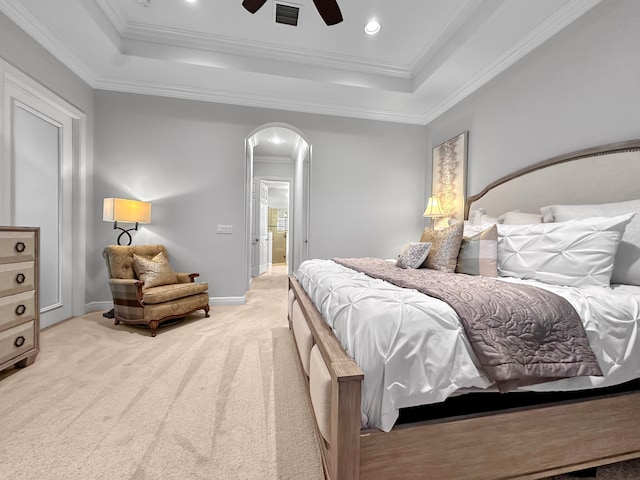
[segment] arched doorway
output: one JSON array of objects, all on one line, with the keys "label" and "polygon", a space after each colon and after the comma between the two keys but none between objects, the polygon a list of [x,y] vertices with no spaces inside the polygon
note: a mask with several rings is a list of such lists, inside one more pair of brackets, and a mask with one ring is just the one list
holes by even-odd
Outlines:
[{"label": "arched doorway", "polygon": [[264,195],[264,186],[272,182],[283,182],[289,184],[289,190],[287,267],[289,274],[293,273],[299,264],[308,258],[309,207],[310,187],[311,145],[305,135],[294,126],[283,123],[269,123],[256,128],[245,138],[245,153],[246,157],[245,174],[245,225],[247,234],[245,238],[245,254],[246,290],[250,288],[252,278],[261,272],[260,266],[264,260],[265,242],[266,229],[264,228],[265,214],[260,215],[260,200]]}]

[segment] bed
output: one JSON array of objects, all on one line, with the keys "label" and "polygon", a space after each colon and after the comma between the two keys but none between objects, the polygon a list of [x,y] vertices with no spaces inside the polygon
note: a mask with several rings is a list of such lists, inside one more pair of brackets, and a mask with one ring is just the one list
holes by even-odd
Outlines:
[{"label": "bed", "polygon": [[[640,457],[640,390],[634,378],[640,377],[639,346],[629,340],[624,365],[615,359],[605,362],[609,346],[594,348],[604,368],[602,377],[583,377],[552,382],[564,383],[561,394],[532,394],[524,402],[496,401],[497,407],[486,409],[450,409],[443,416],[429,413],[452,399],[495,398],[470,392],[491,389],[491,382],[483,377],[481,368],[471,374],[469,384],[438,390],[426,402],[426,417],[422,415],[396,423],[399,416],[385,408],[381,419],[367,424],[366,408],[368,391],[364,371],[347,352],[296,276],[289,279],[289,321],[298,351],[303,376],[307,384],[326,476],[333,480],[365,478],[534,479]],[[536,212],[548,205],[604,204],[639,199],[640,192],[635,180],[640,176],[640,140],[589,149],[550,159],[496,181],[467,201],[466,209],[480,220],[506,212]],[[624,325],[625,336],[638,340],[638,307],[632,303],[610,325]],[[640,286],[623,285],[612,289],[605,303],[619,303],[616,297],[640,300]],[[543,383],[518,390],[560,390]],[[472,355],[460,368],[465,371],[477,365]],[[399,407],[408,407],[399,414],[414,410],[409,401],[399,401]],[[466,340],[451,328],[459,344],[463,346]],[[521,394],[507,393],[500,398],[524,398]],[[557,223],[562,221],[562,209],[555,209]],[[495,401],[473,400],[480,405]],[[330,310],[322,304],[320,308],[325,314]]]}]

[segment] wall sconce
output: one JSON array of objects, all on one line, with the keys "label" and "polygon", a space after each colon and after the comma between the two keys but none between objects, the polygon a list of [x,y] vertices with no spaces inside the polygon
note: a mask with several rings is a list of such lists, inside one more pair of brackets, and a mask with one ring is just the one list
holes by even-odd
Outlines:
[{"label": "wall sconce", "polygon": [[423,216],[431,218],[431,223],[430,228],[434,230],[434,224],[435,218],[440,218],[444,216],[444,213],[441,208],[439,198],[436,196],[429,197],[427,206]]},{"label": "wall sconce", "polygon": [[[118,245],[122,245],[121,240],[125,233],[128,238],[128,243],[125,245],[131,245],[132,239],[130,232],[132,230],[137,231],[139,224],[146,224],[151,222],[151,203],[134,200],[118,198],[105,198],[103,205],[103,221],[114,221],[114,228],[122,231],[117,239]],[[135,227],[127,229],[118,226],[118,222],[129,223],[135,223]]]}]

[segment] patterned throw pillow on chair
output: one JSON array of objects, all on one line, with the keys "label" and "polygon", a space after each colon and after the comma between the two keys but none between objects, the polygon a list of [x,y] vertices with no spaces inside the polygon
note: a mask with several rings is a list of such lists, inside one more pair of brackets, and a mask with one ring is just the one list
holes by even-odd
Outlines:
[{"label": "patterned throw pillow on chair", "polygon": [[144,282],[143,289],[159,286],[178,283],[177,276],[175,272],[170,265],[167,257],[164,252],[160,252],[150,260],[136,254],[133,255],[134,265],[134,269],[137,275],[138,279]]}]

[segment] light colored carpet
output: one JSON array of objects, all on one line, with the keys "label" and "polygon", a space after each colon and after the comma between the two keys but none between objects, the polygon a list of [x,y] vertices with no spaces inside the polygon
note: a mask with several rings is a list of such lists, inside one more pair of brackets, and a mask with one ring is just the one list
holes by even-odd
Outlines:
[{"label": "light colored carpet", "polygon": [[[276,267],[256,280],[245,305],[214,307],[206,320],[199,312],[184,322],[160,329],[156,338],[149,337],[148,329],[116,325],[97,312],[64,322],[42,332],[40,353],[34,365],[20,370],[10,369],[0,373],[0,480],[89,480],[100,479],[133,480],[250,479],[263,480],[280,479],[321,480],[323,475],[309,407],[286,318],[286,275],[284,267]],[[597,480],[640,480],[640,460],[599,468]]]},{"label": "light colored carpet", "polygon": [[35,363],[25,369],[0,372],[0,479],[40,480],[139,479],[322,479],[323,475],[311,415],[287,322],[286,272],[282,267],[260,277],[249,294],[247,305],[213,307],[210,319],[197,312],[185,322],[159,330],[156,338],[150,338],[148,330],[114,324],[97,312],[67,321],[42,332],[40,353]]}]

